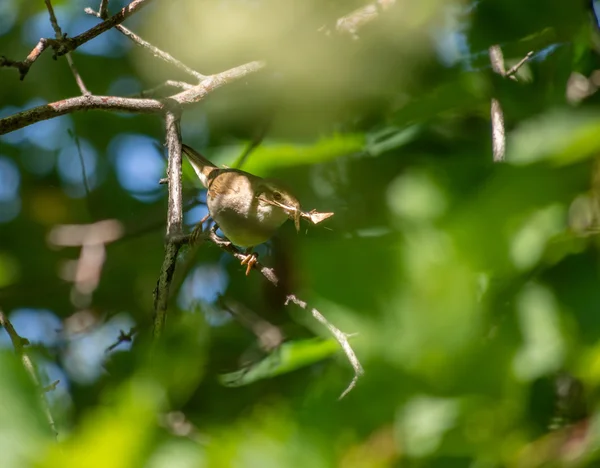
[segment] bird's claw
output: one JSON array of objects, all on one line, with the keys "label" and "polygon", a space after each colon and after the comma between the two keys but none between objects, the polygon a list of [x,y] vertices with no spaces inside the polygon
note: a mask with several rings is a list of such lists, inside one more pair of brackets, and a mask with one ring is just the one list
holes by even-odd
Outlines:
[{"label": "bird's claw", "polygon": [[241,265],[247,265],[246,272],[246,276],[248,276],[250,272],[250,271],[258,261],[257,254],[255,253],[248,253],[242,261],[241,260]]}]

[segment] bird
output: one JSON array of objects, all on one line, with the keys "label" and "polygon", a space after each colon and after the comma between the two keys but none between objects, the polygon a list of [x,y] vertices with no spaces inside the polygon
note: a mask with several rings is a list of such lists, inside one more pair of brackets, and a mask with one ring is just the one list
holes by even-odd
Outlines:
[{"label": "bird", "polygon": [[[297,232],[300,228],[301,206],[296,197],[278,181],[260,177],[238,169],[218,167],[188,145],[183,144],[182,149],[202,184],[207,190],[207,203],[209,214],[218,226],[226,238],[234,244],[245,249],[246,256],[242,261],[242,265],[247,265],[246,276],[257,262],[256,254],[251,252],[254,247],[267,241],[274,235],[281,225],[289,219],[293,219]],[[201,229],[202,223],[197,226]]]}]

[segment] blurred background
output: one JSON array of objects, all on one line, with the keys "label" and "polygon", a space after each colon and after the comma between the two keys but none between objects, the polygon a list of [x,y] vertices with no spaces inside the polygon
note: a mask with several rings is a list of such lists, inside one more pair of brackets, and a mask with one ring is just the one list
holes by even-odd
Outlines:
[{"label": "blurred background", "polygon": [[[213,161],[284,181],[306,208],[336,214],[318,226],[303,224],[300,234],[287,222],[272,241],[258,249],[261,261],[277,270],[282,282],[276,289],[255,272],[246,277],[240,263],[210,243],[180,250],[164,338],[152,347],[149,336],[153,312],[153,293],[163,260],[167,189],[157,181],[165,176],[164,125],[158,116],[88,111],[40,122],[0,137],[0,307],[29,345],[24,348],[35,364],[58,435],[51,430],[38,394],[4,330],[0,330],[0,452],[6,467],[389,467],[475,467],[600,466],[600,405],[600,275],[598,230],[600,213],[600,40],[594,2],[574,0],[378,1],[358,16],[377,16],[355,28],[340,20],[368,3],[336,0],[181,0],[177,2],[154,2],[123,24],[202,74],[217,73],[253,60],[266,60],[266,68],[220,89],[182,114],[182,139]],[[78,48],[72,58],[92,94],[133,96],[169,80],[192,80],[113,29]],[[65,57],[54,60],[47,50],[21,82],[15,69],[0,68],[0,118],[40,105],[80,94]],[[43,2],[4,0],[0,3],[0,55],[22,61],[41,37],[55,37]],[[354,390],[337,401],[354,374],[339,346],[309,312],[283,302],[291,291],[346,332],[366,372]],[[100,6],[79,0],[53,2],[60,28],[72,37],[100,22],[82,10]],[[204,193],[190,166],[184,161],[184,220],[188,231],[207,213]],[[490,102],[493,96],[503,105],[506,130],[506,163],[493,164]],[[508,70],[533,50],[533,55],[510,79],[492,72],[488,48],[499,44]],[[127,2],[110,0],[109,13],[115,14]]]}]

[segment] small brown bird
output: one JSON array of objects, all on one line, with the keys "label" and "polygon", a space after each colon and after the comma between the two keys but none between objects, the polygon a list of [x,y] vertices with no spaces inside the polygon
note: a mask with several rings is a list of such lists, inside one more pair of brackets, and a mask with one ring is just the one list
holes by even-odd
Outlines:
[{"label": "small brown bird", "polygon": [[255,254],[250,253],[253,247],[267,241],[287,219],[293,219],[298,231],[302,213],[299,201],[276,181],[259,177],[238,169],[226,168],[219,168],[187,145],[183,145],[182,148],[203,185],[208,189],[207,204],[210,215],[227,238],[235,245],[246,248],[247,257],[241,263],[247,265],[246,275],[257,261]]}]

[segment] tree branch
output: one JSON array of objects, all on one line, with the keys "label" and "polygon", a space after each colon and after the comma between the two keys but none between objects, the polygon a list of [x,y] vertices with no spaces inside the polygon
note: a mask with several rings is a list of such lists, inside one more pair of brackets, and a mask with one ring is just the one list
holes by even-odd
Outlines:
[{"label": "tree branch", "polygon": [[182,244],[180,239],[183,225],[182,198],[182,170],[181,135],[179,126],[180,116],[180,110],[177,108],[167,111],[165,118],[166,130],[166,145],[168,149],[168,166],[167,170],[168,182],[168,206],[166,236],[165,255],[155,291],[155,311],[153,333],[155,339],[160,337],[165,326],[170,287],[176,264],[177,255]]},{"label": "tree branch", "polygon": [[[505,150],[506,144],[505,133],[504,116],[501,104],[496,98],[491,98],[491,110],[492,138],[493,162],[502,162],[505,158]],[[492,68],[498,74],[505,76],[504,61],[502,51],[499,45],[494,45],[489,48],[489,55]]]},{"label": "tree branch", "polygon": [[35,368],[31,359],[25,350],[25,346],[29,344],[28,340],[20,336],[17,332],[5,313],[0,308],[0,326],[3,326],[9,336],[16,353],[19,356],[26,371],[30,376],[34,384],[40,392],[40,396],[43,410],[49,425],[54,434],[57,434],[56,426],[47,401],[45,395],[46,390],[41,387]]},{"label": "tree branch", "polygon": [[[505,160],[506,142],[504,116],[501,104],[494,96],[491,101],[492,144],[493,150],[493,162],[501,162]],[[524,64],[533,56],[534,52],[531,51],[513,67],[506,72],[503,55],[500,45],[494,45],[489,48],[489,55],[492,68],[494,72],[504,77],[517,81],[515,74],[519,69]]]},{"label": "tree branch", "polygon": [[54,48],[54,58],[64,55],[76,49],[83,44],[93,39],[104,32],[121,23],[126,19],[147,5],[152,0],[134,0],[116,14],[90,29],[72,38],[62,37],[59,39],[41,38],[38,43],[24,61],[19,62],[0,57],[0,67],[5,66],[14,67],[18,69],[20,73],[20,79],[23,80],[32,65],[48,46]]},{"label": "tree branch", "polygon": [[208,77],[199,84],[172,96],[158,100],[154,99],[140,99],[109,96],[94,96],[90,95],[71,98],[40,106],[0,119],[0,135],[5,134],[35,123],[78,111],[95,109],[136,113],[163,113],[168,102],[183,105],[189,105],[201,100],[208,94],[224,85],[253,73],[264,67],[264,62],[251,62]]},{"label": "tree branch", "polygon": [[376,0],[376,1],[364,6],[338,19],[336,23],[336,32],[350,34],[352,37],[357,38],[356,34],[359,29],[379,16],[381,11],[387,10],[395,4],[396,0]]},{"label": "tree branch", "polygon": [[106,19],[108,16],[108,6],[109,0],[101,0],[101,2],[99,8],[99,17],[102,19]]}]

